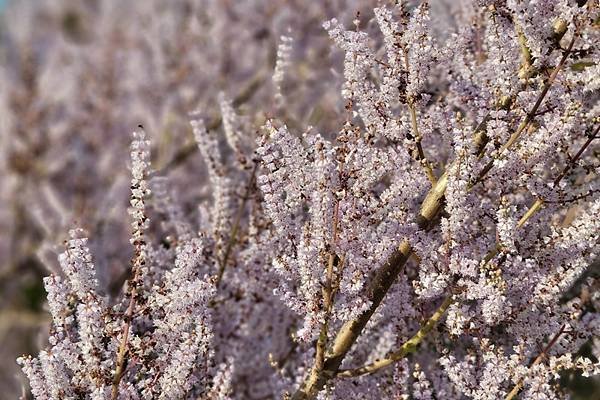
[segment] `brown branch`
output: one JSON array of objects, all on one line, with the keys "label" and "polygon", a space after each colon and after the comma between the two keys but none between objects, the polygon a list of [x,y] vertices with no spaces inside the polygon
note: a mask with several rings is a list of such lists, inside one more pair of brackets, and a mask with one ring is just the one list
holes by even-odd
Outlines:
[{"label": "brown branch", "polygon": [[[566,325],[563,325],[557,334],[552,338],[548,344],[536,358],[529,367],[531,367],[541,363],[548,354],[549,350],[554,346],[560,337],[564,332],[566,328]],[[506,400],[512,400],[524,386],[524,379],[520,379],[517,383],[504,399]]]},{"label": "brown branch", "polygon": [[[582,155],[592,142],[597,136],[600,129],[600,123],[594,132],[582,146],[576,154],[565,167],[561,173],[556,177],[553,183],[555,188],[560,182],[573,167],[577,162]],[[543,205],[545,201],[542,197],[538,197],[534,203],[517,223],[518,228],[522,227],[536,212],[540,210]]]},{"label": "brown branch", "polygon": [[[416,108],[414,103],[414,99],[408,97],[407,102],[411,119],[411,124],[415,139],[416,150],[417,150],[415,157],[416,161],[422,166],[428,179],[433,186],[436,182],[436,178],[431,165],[425,156],[422,146],[422,136],[419,131],[416,112]],[[408,49],[404,48],[404,59],[406,71],[409,71]]]},{"label": "brown branch", "polygon": [[323,301],[325,310],[324,321],[323,321],[317,342],[316,349],[315,361],[313,369],[315,374],[320,374],[325,365],[325,354],[328,338],[328,327],[334,300],[334,268],[337,260],[339,260],[336,255],[333,248],[338,239],[339,207],[339,200],[336,198],[334,206],[334,212],[332,224],[332,238],[326,272],[326,281],[323,290]]},{"label": "brown branch", "polygon": [[598,190],[591,190],[585,193],[572,197],[566,199],[554,200],[552,201],[546,200],[545,203],[550,204],[561,204],[563,205],[576,202],[591,196],[597,193],[600,193],[600,189]]},{"label": "brown branch", "polygon": [[[558,65],[554,69],[548,80],[546,81],[541,92],[538,96],[534,105],[514,133],[510,137],[508,141],[501,147],[496,158],[503,155],[518,141],[525,130],[533,120],[540,106],[543,102],[548,92],[560,71],[564,66],[571,52],[579,33],[578,29],[574,34]],[[472,185],[474,185],[482,180],[488,172],[492,169],[495,159],[493,159],[482,170]]]},{"label": "brown branch", "polygon": [[374,373],[382,369],[403,358],[407,355],[416,351],[417,347],[425,338],[437,324],[453,301],[452,295],[449,295],[442,303],[434,313],[418,331],[396,351],[392,353],[384,359],[379,359],[360,368],[344,370],[340,370],[337,375],[338,377],[349,378]]},{"label": "brown branch", "polygon": [[[122,339],[118,350],[115,373],[113,378],[111,396],[111,400],[116,400],[118,396],[119,385],[123,375],[125,367],[125,356],[127,352],[129,333],[136,303],[135,299],[137,294],[137,287],[141,285],[142,269],[146,263],[145,248],[145,242],[142,236],[134,241],[135,252],[132,261],[132,266],[133,278],[128,282],[129,294],[129,304],[124,316],[124,321],[122,331]],[[138,220],[136,230],[143,235],[143,220]],[[140,200],[143,202],[143,196]]]},{"label": "brown branch", "polygon": [[125,356],[127,350],[129,331],[135,305],[135,298],[136,292],[135,287],[132,287],[130,291],[130,301],[124,317],[124,324],[122,329],[123,335],[119,348],[117,356],[116,368],[112,384],[111,396],[111,400],[116,400],[118,396],[119,385],[124,372]]},{"label": "brown branch", "polygon": [[422,137],[419,131],[418,126],[415,106],[411,100],[408,105],[411,117],[411,122],[415,137],[417,153],[416,159],[422,166],[428,179],[432,185],[436,183],[436,178],[431,164],[425,156],[424,151],[422,145]]},{"label": "brown branch", "polygon": [[555,187],[566,175],[575,165],[587,148],[593,141],[599,137],[598,135],[600,131],[600,123],[595,131],[588,137],[588,139],[575,155],[571,159],[569,163],[565,167],[559,176],[555,179],[554,183]]},{"label": "brown branch", "polygon": [[[122,331],[122,339],[118,350],[115,373],[113,378],[111,396],[111,400],[116,400],[118,396],[119,385],[125,370],[125,356],[127,352],[129,333],[136,303],[135,299],[137,294],[137,288],[141,283],[142,268],[145,264],[145,253],[144,248],[145,244],[143,240],[138,238],[134,243],[135,249],[135,253],[132,262],[133,278],[128,282],[129,294],[129,304],[124,316],[124,321]],[[143,222],[139,221],[137,229],[141,229]]]}]

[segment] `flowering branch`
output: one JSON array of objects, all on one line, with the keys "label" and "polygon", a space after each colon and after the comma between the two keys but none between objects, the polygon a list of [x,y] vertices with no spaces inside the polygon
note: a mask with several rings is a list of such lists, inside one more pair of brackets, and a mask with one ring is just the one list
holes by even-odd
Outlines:
[{"label": "flowering branch", "polygon": [[132,277],[128,283],[128,292],[129,302],[123,320],[122,336],[117,355],[116,365],[111,392],[111,400],[116,400],[118,396],[120,383],[123,376],[131,324],[136,304],[137,289],[141,284],[143,269],[146,264],[146,244],[144,232],[148,225],[148,219],[145,213],[145,198],[149,193],[147,178],[149,165],[148,161],[150,156],[149,145],[142,126],[140,125],[140,130],[134,133],[134,139],[131,145],[132,176],[131,187],[131,206],[130,213],[133,220],[132,224],[134,228],[131,241],[134,246],[134,255],[132,261]]},{"label": "flowering branch", "polygon": [[[348,352],[360,335],[369,320],[382,301],[406,262],[410,257],[412,250],[409,242],[406,240],[401,243],[399,247],[374,274],[367,287],[366,298],[370,301],[371,307],[357,318],[346,322],[340,329],[335,338],[331,349],[325,362],[325,367],[321,373],[312,371],[292,398],[292,400],[313,399],[327,382],[336,375],[340,365]],[[566,62],[580,31],[577,29],[574,34],[558,65],[554,69],[550,77],[546,82],[534,105],[517,129],[500,149],[499,154],[503,154],[512,147],[533,119],[558,74]],[[444,173],[430,190],[422,204],[420,212],[416,222],[423,229],[429,227],[441,207],[448,180],[447,173]],[[481,172],[475,181],[470,186],[474,186],[483,179],[492,168],[494,164],[493,159]]]},{"label": "flowering branch", "polygon": [[[153,197],[146,207],[149,149],[144,132],[135,132],[131,150],[131,208],[134,256],[122,240],[131,233],[101,236],[93,248],[109,247],[97,273],[112,273],[118,254],[130,259],[132,276],[111,304],[102,294],[86,238],[74,229],[59,260],[61,272],[44,279],[51,319],[49,346],[34,357],[18,358],[35,399],[66,398],[105,399],[282,398],[297,400],[366,398],[502,398],[523,388],[523,398],[550,398],[556,388],[549,384],[560,370],[577,368],[584,374],[600,374],[600,363],[572,355],[596,332],[600,314],[594,301],[595,277],[583,277],[591,259],[597,259],[600,227],[600,187],[592,148],[599,134],[597,39],[597,1],[536,2],[475,0],[452,3],[452,32],[442,37],[432,24],[427,0],[415,7],[381,6],[365,14],[334,6],[299,7],[293,2],[276,3],[267,12],[253,2],[212,2],[203,7],[187,1],[184,7],[158,7],[151,1],[130,6],[147,17],[140,42],[137,23],[117,30],[129,47],[115,77],[145,70],[124,86],[123,102],[135,101],[141,89],[152,97],[120,109],[121,127],[142,116],[153,126],[181,127],[190,103],[206,110],[216,86],[256,95],[240,116],[224,92],[218,96],[221,117],[205,120],[200,111],[188,115],[208,179],[206,187],[192,187],[199,178],[192,167],[150,181]],[[52,40],[27,46],[41,51],[40,95],[48,91],[56,65],[72,59],[76,77],[102,62],[93,57],[81,67],[78,46],[54,45]],[[77,97],[77,103],[60,105],[38,124],[51,140],[75,129],[54,122],[96,100]],[[322,37],[313,40],[320,15],[338,16],[322,25],[343,54],[342,103],[324,54],[342,62]],[[294,34],[294,50],[306,63],[292,68],[290,40],[282,37],[277,57],[265,41],[274,41],[288,25]],[[86,9],[91,16],[101,13],[100,33],[112,31],[113,12],[128,12],[129,6]],[[55,229],[44,204],[28,212],[46,235]],[[79,82],[71,89],[63,77],[55,83],[66,92],[49,92],[51,100],[89,93]],[[264,69],[260,62],[270,50],[275,66],[272,85],[262,85]],[[166,168],[176,167],[195,150],[182,145]],[[265,99],[283,120],[275,121],[254,106]],[[225,80],[208,82],[191,71],[214,71]],[[101,170],[113,164],[112,151],[102,149],[107,158],[93,161]],[[187,184],[181,204],[170,183]],[[0,108],[14,108],[15,98],[1,94]],[[152,15],[158,11],[170,14],[156,28]],[[59,169],[55,181],[80,181]],[[245,131],[264,123],[261,138]],[[82,174],[86,181],[97,171],[86,164]],[[374,33],[363,16],[372,17],[380,32]],[[143,45],[154,29],[160,40]],[[564,208],[560,201],[578,201],[577,207]],[[255,24],[236,29],[249,15]],[[75,157],[65,164],[78,166],[82,157]],[[287,97],[280,96],[284,73]],[[173,42],[170,31],[185,33]],[[208,58],[214,67],[198,68]],[[354,16],[354,29],[344,26]],[[147,215],[157,216],[149,228]],[[28,34],[14,35],[15,44]],[[199,57],[197,44],[208,52]],[[180,94],[174,84],[186,83]],[[36,255],[49,245],[42,242]]]},{"label": "flowering branch", "polygon": [[[595,131],[589,137],[575,155],[565,167],[561,173],[557,177],[553,182],[553,185],[555,188],[577,162],[582,155],[589,146],[597,137],[598,133],[600,130],[600,126],[599,124]],[[538,197],[534,203],[517,223],[517,227],[522,227],[530,217],[540,210],[543,205],[545,200],[541,197]]]},{"label": "flowering branch", "polygon": [[442,303],[434,313],[416,333],[397,350],[385,358],[377,360],[371,363],[359,368],[344,370],[340,370],[336,375],[337,377],[348,378],[374,373],[382,369],[403,358],[407,355],[416,351],[417,347],[427,336],[430,332],[437,324],[454,300],[451,294]]},{"label": "flowering branch", "polygon": [[[563,325],[537,357],[535,359],[530,366],[534,366],[542,362],[547,356],[551,348],[557,343],[561,336],[565,331],[567,325]],[[518,381],[517,383],[504,399],[506,400],[512,400],[524,386],[524,378]]]},{"label": "flowering branch", "polygon": [[[510,137],[506,143],[500,148],[495,158],[499,158],[517,142],[525,130],[533,120],[536,115],[538,110],[560,71],[565,64],[571,52],[575,42],[579,34],[579,29],[576,29],[570,42],[561,59],[552,72],[538,96],[534,105],[530,111],[514,133]],[[483,177],[487,174],[494,164],[494,158],[485,166],[475,180],[473,184],[480,182]]]},{"label": "flowering branch", "polygon": [[[421,329],[395,352],[386,358],[378,360],[372,363],[359,368],[348,370],[340,370],[336,376],[341,377],[353,377],[373,373],[388,366],[394,362],[400,360],[408,354],[415,351],[416,347],[426,336],[436,324],[453,302],[452,296],[448,296],[444,301]],[[582,155],[587,148],[596,137],[600,129],[600,125],[583,145],[569,163],[554,181],[554,185],[556,186]],[[518,222],[517,228],[519,228],[539,210],[544,201],[539,198],[529,209]],[[544,355],[555,342],[564,330],[564,325],[561,330],[537,359],[534,363],[534,365],[538,363],[542,360]],[[485,256],[484,263],[489,262],[498,252],[501,248],[497,247]],[[513,395],[506,398],[506,400],[510,400],[519,391],[522,386],[522,381],[512,390]]]}]

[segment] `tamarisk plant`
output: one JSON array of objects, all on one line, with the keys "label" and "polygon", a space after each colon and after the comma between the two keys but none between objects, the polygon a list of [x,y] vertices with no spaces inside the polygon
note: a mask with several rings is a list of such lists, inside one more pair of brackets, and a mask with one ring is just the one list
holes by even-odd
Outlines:
[{"label": "tamarisk plant", "polygon": [[[432,35],[427,2],[411,10],[400,5],[376,8],[372,16],[381,33],[367,32],[359,15],[350,29],[335,19],[323,23],[333,43],[345,54],[338,132],[320,132],[310,125],[300,134],[285,119],[268,119],[255,131],[238,116],[228,96],[221,94],[222,136],[207,128],[202,112],[191,113],[191,126],[208,174],[212,201],[200,204],[197,221],[188,218],[168,179],[149,169],[150,145],[142,129],[135,134],[131,150],[133,247],[131,273],[121,297],[111,300],[100,293],[85,237],[75,229],[60,260],[64,275],[45,278],[49,306],[53,319],[49,347],[36,358],[19,358],[36,399],[75,398],[406,399],[515,399],[550,399],[566,397],[556,381],[562,371],[576,369],[586,376],[600,373],[598,337],[600,330],[598,280],[585,271],[598,254],[600,211],[597,146],[600,124],[598,57],[598,6],[596,1],[476,1],[463,5],[462,25],[441,44]],[[283,83],[295,41],[284,37],[275,74],[277,104],[284,109],[288,101]],[[587,357],[576,354],[585,342],[593,341],[593,354]],[[150,230],[150,210],[162,224]]]},{"label": "tamarisk plant", "polygon": [[[206,303],[214,294],[214,284],[205,276],[199,275],[196,266],[202,258],[202,238],[192,238],[178,246],[173,255],[175,267],[161,273],[155,264],[161,257],[152,256],[152,249],[147,245],[145,231],[149,222],[146,213],[145,197],[149,194],[147,178],[148,173],[149,143],[146,139],[144,130],[135,132],[131,147],[132,173],[130,214],[132,218],[133,233],[131,241],[135,249],[132,261],[132,275],[122,302],[110,307],[98,292],[92,259],[81,232],[73,230],[65,253],[61,254],[60,262],[67,279],[54,276],[45,279],[50,309],[53,315],[53,330],[50,337],[51,349],[41,353],[37,359],[25,358],[18,359],[30,380],[32,392],[36,398],[75,398],[86,395],[97,399],[126,397],[179,398],[189,392],[196,382],[206,383],[206,372],[212,360],[210,344],[212,335],[211,318],[207,312]],[[222,392],[226,393],[230,370],[223,365],[206,396]],[[135,334],[147,324],[149,335]],[[124,376],[131,377],[131,381],[123,381]]]}]

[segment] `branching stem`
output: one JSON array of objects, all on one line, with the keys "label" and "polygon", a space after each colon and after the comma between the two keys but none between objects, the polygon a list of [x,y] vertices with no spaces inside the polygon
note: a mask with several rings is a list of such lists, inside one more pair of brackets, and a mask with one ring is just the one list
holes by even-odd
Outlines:
[{"label": "branching stem", "polygon": [[[552,338],[548,344],[536,358],[530,366],[534,366],[542,362],[547,355],[550,350],[556,343],[559,339],[561,335],[565,332],[566,326],[567,325],[563,325],[557,334]],[[524,379],[520,379],[517,383],[504,399],[506,400],[512,400],[524,386]]]},{"label": "branching stem", "polygon": [[[553,182],[554,186],[556,187],[581,157],[585,151],[597,136],[600,129],[600,123],[593,134],[589,137],[576,154],[565,167],[561,173],[557,177]],[[540,210],[543,205],[545,200],[541,197],[538,197],[534,203],[517,223],[518,228],[522,227],[536,212]]]},{"label": "branching stem", "polygon": [[392,353],[387,357],[382,359],[377,360],[360,368],[344,370],[340,370],[337,375],[338,377],[349,378],[374,373],[382,369],[403,358],[407,355],[416,351],[417,347],[437,324],[453,301],[452,295],[449,295],[442,303],[434,313],[418,331],[396,351]]},{"label": "branching stem", "polygon": [[[571,52],[578,35],[578,31],[576,31],[573,36],[559,63],[557,64],[549,78],[545,83],[542,90],[538,96],[534,105],[525,118],[520,124],[515,132],[511,135],[509,139],[499,150],[496,158],[504,155],[520,138],[522,134],[533,120],[558,74],[565,64]],[[482,180],[488,172],[492,169],[495,159],[492,159],[483,169],[473,184],[474,185]]]},{"label": "branching stem", "polygon": [[117,355],[116,368],[112,384],[111,395],[111,400],[117,400],[119,385],[124,372],[125,361],[125,357],[127,350],[129,332],[135,306],[135,300],[136,290],[133,286],[130,291],[130,298],[127,310],[126,310],[122,332],[122,338]]}]

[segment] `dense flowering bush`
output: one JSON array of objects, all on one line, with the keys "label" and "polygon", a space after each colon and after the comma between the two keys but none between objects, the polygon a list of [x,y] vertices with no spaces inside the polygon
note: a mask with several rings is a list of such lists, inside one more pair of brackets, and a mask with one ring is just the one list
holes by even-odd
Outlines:
[{"label": "dense flowering bush", "polygon": [[[188,121],[203,163],[202,174],[171,175],[172,162],[153,164],[152,152],[161,136],[153,124],[138,127],[130,146],[131,191],[129,209],[133,253],[123,289],[112,295],[100,281],[84,229],[72,228],[59,259],[60,271],[44,279],[52,321],[48,347],[37,355],[18,358],[36,399],[135,399],[139,398],[260,399],[514,399],[550,399],[566,397],[556,381],[564,370],[577,370],[585,376],[600,374],[600,302],[597,279],[585,271],[598,254],[600,237],[600,188],[597,140],[600,128],[598,55],[600,39],[599,11],[597,1],[476,0],[460,2],[454,28],[443,38],[433,33],[429,4],[383,4],[347,19],[345,14],[322,21],[335,55],[343,55],[343,72],[317,68],[312,77],[328,107],[299,100],[296,46],[302,46],[308,63],[323,56],[322,41],[311,54],[309,36],[290,28],[279,33],[268,91],[261,95],[268,113],[240,115],[239,104],[222,92],[215,101],[221,112],[216,123],[207,112],[210,106],[192,98],[175,109]],[[205,175],[208,190],[197,195],[193,209],[176,194],[194,191]],[[578,349],[591,341],[593,355],[579,356]],[[194,153],[186,149],[171,154],[177,161]],[[239,36],[234,45],[256,57]],[[181,51],[193,64],[201,53]],[[132,67],[144,69],[144,52]],[[332,95],[338,80],[341,85],[341,99]]]}]

